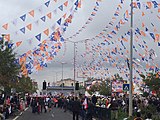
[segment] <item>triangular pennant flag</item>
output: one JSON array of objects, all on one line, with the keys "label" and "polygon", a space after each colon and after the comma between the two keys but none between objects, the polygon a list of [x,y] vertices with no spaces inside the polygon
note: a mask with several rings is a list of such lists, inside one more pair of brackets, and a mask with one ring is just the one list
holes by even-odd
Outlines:
[{"label": "triangular pennant flag", "polygon": [[8,28],[8,23],[7,23],[2,26],[6,31]]},{"label": "triangular pennant flag", "polygon": [[146,13],[142,12],[142,16],[146,15],[144,14]]},{"label": "triangular pennant flag", "polygon": [[44,32],[44,34],[48,36],[49,34],[49,29],[46,29]]},{"label": "triangular pennant flag", "polygon": [[66,6],[67,8],[68,4],[68,2],[67,0],[64,4],[64,6]]},{"label": "triangular pennant flag", "polygon": [[53,0],[56,2],[57,2],[57,0]]},{"label": "triangular pennant flag", "polygon": [[66,17],[66,12],[63,16],[64,20]]},{"label": "triangular pennant flag", "polygon": [[51,19],[52,15],[51,12],[47,14],[47,17]]},{"label": "triangular pennant flag", "polygon": [[63,10],[63,5],[62,5],[58,7],[62,12]]},{"label": "triangular pennant flag", "polygon": [[61,17],[57,22],[60,26],[61,24]]},{"label": "triangular pennant flag", "polygon": [[16,47],[21,46],[19,45],[23,42],[21,41],[17,42],[16,43]]},{"label": "triangular pennant flag", "polygon": [[28,24],[26,27],[30,30],[32,29],[32,24]]},{"label": "triangular pennant flag", "polygon": [[25,34],[25,27],[24,27],[19,30]]},{"label": "triangular pennant flag", "polygon": [[24,15],[20,17],[24,22],[26,18],[26,14],[24,14]]},{"label": "triangular pennant flag", "polygon": [[5,34],[4,38],[8,41],[10,41],[10,34]]},{"label": "triangular pennant flag", "polygon": [[46,18],[46,16],[44,16],[40,19],[44,22],[45,22]]},{"label": "triangular pennant flag", "polygon": [[78,8],[81,8],[81,0],[78,2]]},{"label": "triangular pennant flag", "polygon": [[50,1],[50,0],[44,4],[47,6],[48,8]]},{"label": "triangular pennant flag", "polygon": [[34,10],[33,10],[28,13],[33,17],[34,17]]},{"label": "triangular pennant flag", "polygon": [[36,36],[35,36],[40,42],[41,40],[41,33]]},{"label": "triangular pennant flag", "polygon": [[8,46],[8,48],[12,48],[12,47],[14,43],[9,43]]},{"label": "triangular pennant flag", "polygon": [[155,37],[154,33],[150,33],[150,35],[155,41]]},{"label": "triangular pennant flag", "polygon": [[75,2],[75,5],[78,6],[78,0]]}]

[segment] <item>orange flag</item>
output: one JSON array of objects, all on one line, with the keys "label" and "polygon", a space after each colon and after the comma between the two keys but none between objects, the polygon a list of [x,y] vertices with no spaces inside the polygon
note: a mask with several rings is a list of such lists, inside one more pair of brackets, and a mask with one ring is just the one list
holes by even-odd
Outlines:
[{"label": "orange flag", "polygon": [[127,9],[126,12],[126,18],[129,18],[129,13]]},{"label": "orange flag", "polygon": [[28,24],[26,27],[30,30],[32,29],[32,24]]},{"label": "orange flag", "polygon": [[155,34],[155,42],[159,42],[160,40],[160,34]]},{"label": "orange flag", "polygon": [[6,31],[8,28],[8,23],[7,23],[2,26]]},{"label": "orange flag", "polygon": [[146,36],[145,32],[141,31],[140,30],[141,35]]},{"label": "orange flag", "polygon": [[3,37],[8,41],[10,41],[10,34],[7,34]]},{"label": "orange flag", "polygon": [[81,0],[78,2],[78,8],[81,8]]},{"label": "orange flag", "polygon": [[160,13],[160,7],[158,10],[158,13]]},{"label": "orange flag", "polygon": [[142,27],[146,26],[145,25],[143,21],[142,23]]},{"label": "orange flag", "polygon": [[147,2],[147,4],[149,8],[150,10],[152,6],[152,2]]},{"label": "orange flag", "polygon": [[57,2],[57,0],[53,0],[56,2]]},{"label": "orange flag", "polygon": [[64,20],[66,17],[66,12],[63,16]]},{"label": "orange flag", "polygon": [[51,19],[52,14],[51,13],[51,12],[47,14],[47,17]]},{"label": "orange flag", "polygon": [[17,47],[21,45],[20,44],[23,42],[21,41],[17,42],[16,41],[16,45]]},{"label": "orange flag", "polygon": [[34,10],[33,10],[28,13],[33,17],[34,17]]},{"label": "orange flag", "polygon": [[64,4],[67,8],[68,5],[68,2],[67,0]]},{"label": "orange flag", "polygon": [[46,29],[44,32],[44,34],[48,36],[49,34],[49,29]]},{"label": "orange flag", "polygon": [[142,16],[146,15],[144,14],[146,13],[142,12]]}]

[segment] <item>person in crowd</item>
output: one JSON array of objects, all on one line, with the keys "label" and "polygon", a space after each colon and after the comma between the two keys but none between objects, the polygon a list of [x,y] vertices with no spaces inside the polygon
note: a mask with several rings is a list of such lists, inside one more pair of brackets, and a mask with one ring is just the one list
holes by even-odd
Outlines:
[{"label": "person in crowd", "polygon": [[52,98],[49,98],[48,103],[48,107],[49,113],[52,109],[52,107],[53,103],[51,99]]},{"label": "person in crowd", "polygon": [[44,104],[44,98],[42,97],[39,98],[40,111],[42,113],[43,112]]},{"label": "person in crowd", "polygon": [[32,113],[35,113],[36,111],[37,102],[35,98],[32,98],[31,105],[32,109]]},{"label": "person in crowd", "polygon": [[113,112],[114,115],[115,113],[115,119],[118,120],[118,103],[116,99],[114,97],[111,103],[111,109]]},{"label": "person in crowd", "polygon": [[63,101],[64,102],[63,105],[64,112],[68,111],[67,110],[67,105],[68,103],[67,98],[64,98]]},{"label": "person in crowd", "polygon": [[137,111],[136,116],[134,120],[143,120],[141,117],[141,113],[139,111],[138,113]]},{"label": "person in crowd", "polygon": [[97,98],[94,94],[92,97],[92,102],[94,106],[95,106],[97,102]]},{"label": "person in crowd", "polygon": [[5,120],[5,117],[3,113],[3,107],[0,107],[0,120]]},{"label": "person in crowd", "polygon": [[72,108],[73,116],[73,120],[79,120],[79,116],[81,105],[79,99],[78,101],[78,97],[75,97],[75,99],[72,103]]},{"label": "person in crowd", "polygon": [[94,105],[91,101],[92,100],[88,99],[88,104],[87,113],[87,117],[86,115],[87,119],[88,120],[92,120],[93,115]]}]

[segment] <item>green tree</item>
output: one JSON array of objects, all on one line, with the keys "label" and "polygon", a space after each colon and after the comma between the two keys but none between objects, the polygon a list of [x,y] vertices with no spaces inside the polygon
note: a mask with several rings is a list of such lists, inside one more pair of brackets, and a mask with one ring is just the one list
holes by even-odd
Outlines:
[{"label": "green tree", "polygon": [[95,93],[96,92],[98,92],[102,95],[108,96],[111,95],[111,91],[110,84],[107,84],[110,82],[106,80],[105,81],[101,81],[101,83],[99,84],[92,85],[90,89],[88,90],[87,90],[90,95],[91,93],[91,95]]},{"label": "green tree", "polygon": [[36,92],[37,88],[35,88],[35,86],[33,84],[33,80],[29,77],[21,76],[23,77],[17,78],[17,80],[14,85],[13,87],[17,89],[15,90],[18,92],[28,93],[32,93]]},{"label": "green tree", "polygon": [[13,53],[13,49],[8,47],[9,44],[8,41],[5,41],[3,35],[0,41],[0,85],[4,87],[6,92],[10,92],[10,89],[12,85],[13,81],[13,79],[15,79],[19,73],[20,69],[20,66],[16,64],[15,63],[15,53]]},{"label": "green tree", "polygon": [[146,86],[147,85],[151,91],[156,91],[157,94],[160,95],[160,77],[158,73],[147,73],[146,76],[142,74],[139,75],[142,77],[142,78]]}]

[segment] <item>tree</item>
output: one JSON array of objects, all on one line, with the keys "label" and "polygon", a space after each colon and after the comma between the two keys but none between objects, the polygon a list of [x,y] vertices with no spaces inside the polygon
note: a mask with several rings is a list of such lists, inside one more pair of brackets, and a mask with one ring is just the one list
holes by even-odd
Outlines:
[{"label": "tree", "polygon": [[98,92],[102,95],[108,96],[111,95],[111,90],[110,85],[108,80],[104,80],[106,81],[101,81],[101,83],[99,84],[95,84],[90,86],[92,87],[88,90],[87,90],[90,95],[91,93],[91,95],[95,93],[96,92]]},{"label": "tree", "polygon": [[32,93],[36,92],[37,88],[36,89],[34,85],[33,84],[33,80],[29,77],[25,77],[24,75],[21,77],[17,78],[17,79],[13,87],[16,88],[17,93],[18,92],[28,93]]},{"label": "tree", "polygon": [[142,78],[146,86],[147,85],[151,91],[155,91],[159,96],[160,94],[160,75],[157,73],[147,73],[146,76],[142,74],[139,75],[142,77]]},{"label": "tree", "polygon": [[15,53],[13,53],[13,49],[9,47],[9,43],[8,41],[4,41],[4,39],[3,35],[0,41],[0,86],[3,86],[4,87],[6,92],[9,92],[13,82],[14,82],[13,80],[18,77],[16,76],[18,75],[20,70],[20,66],[17,64],[15,62],[16,58],[15,60]]}]

